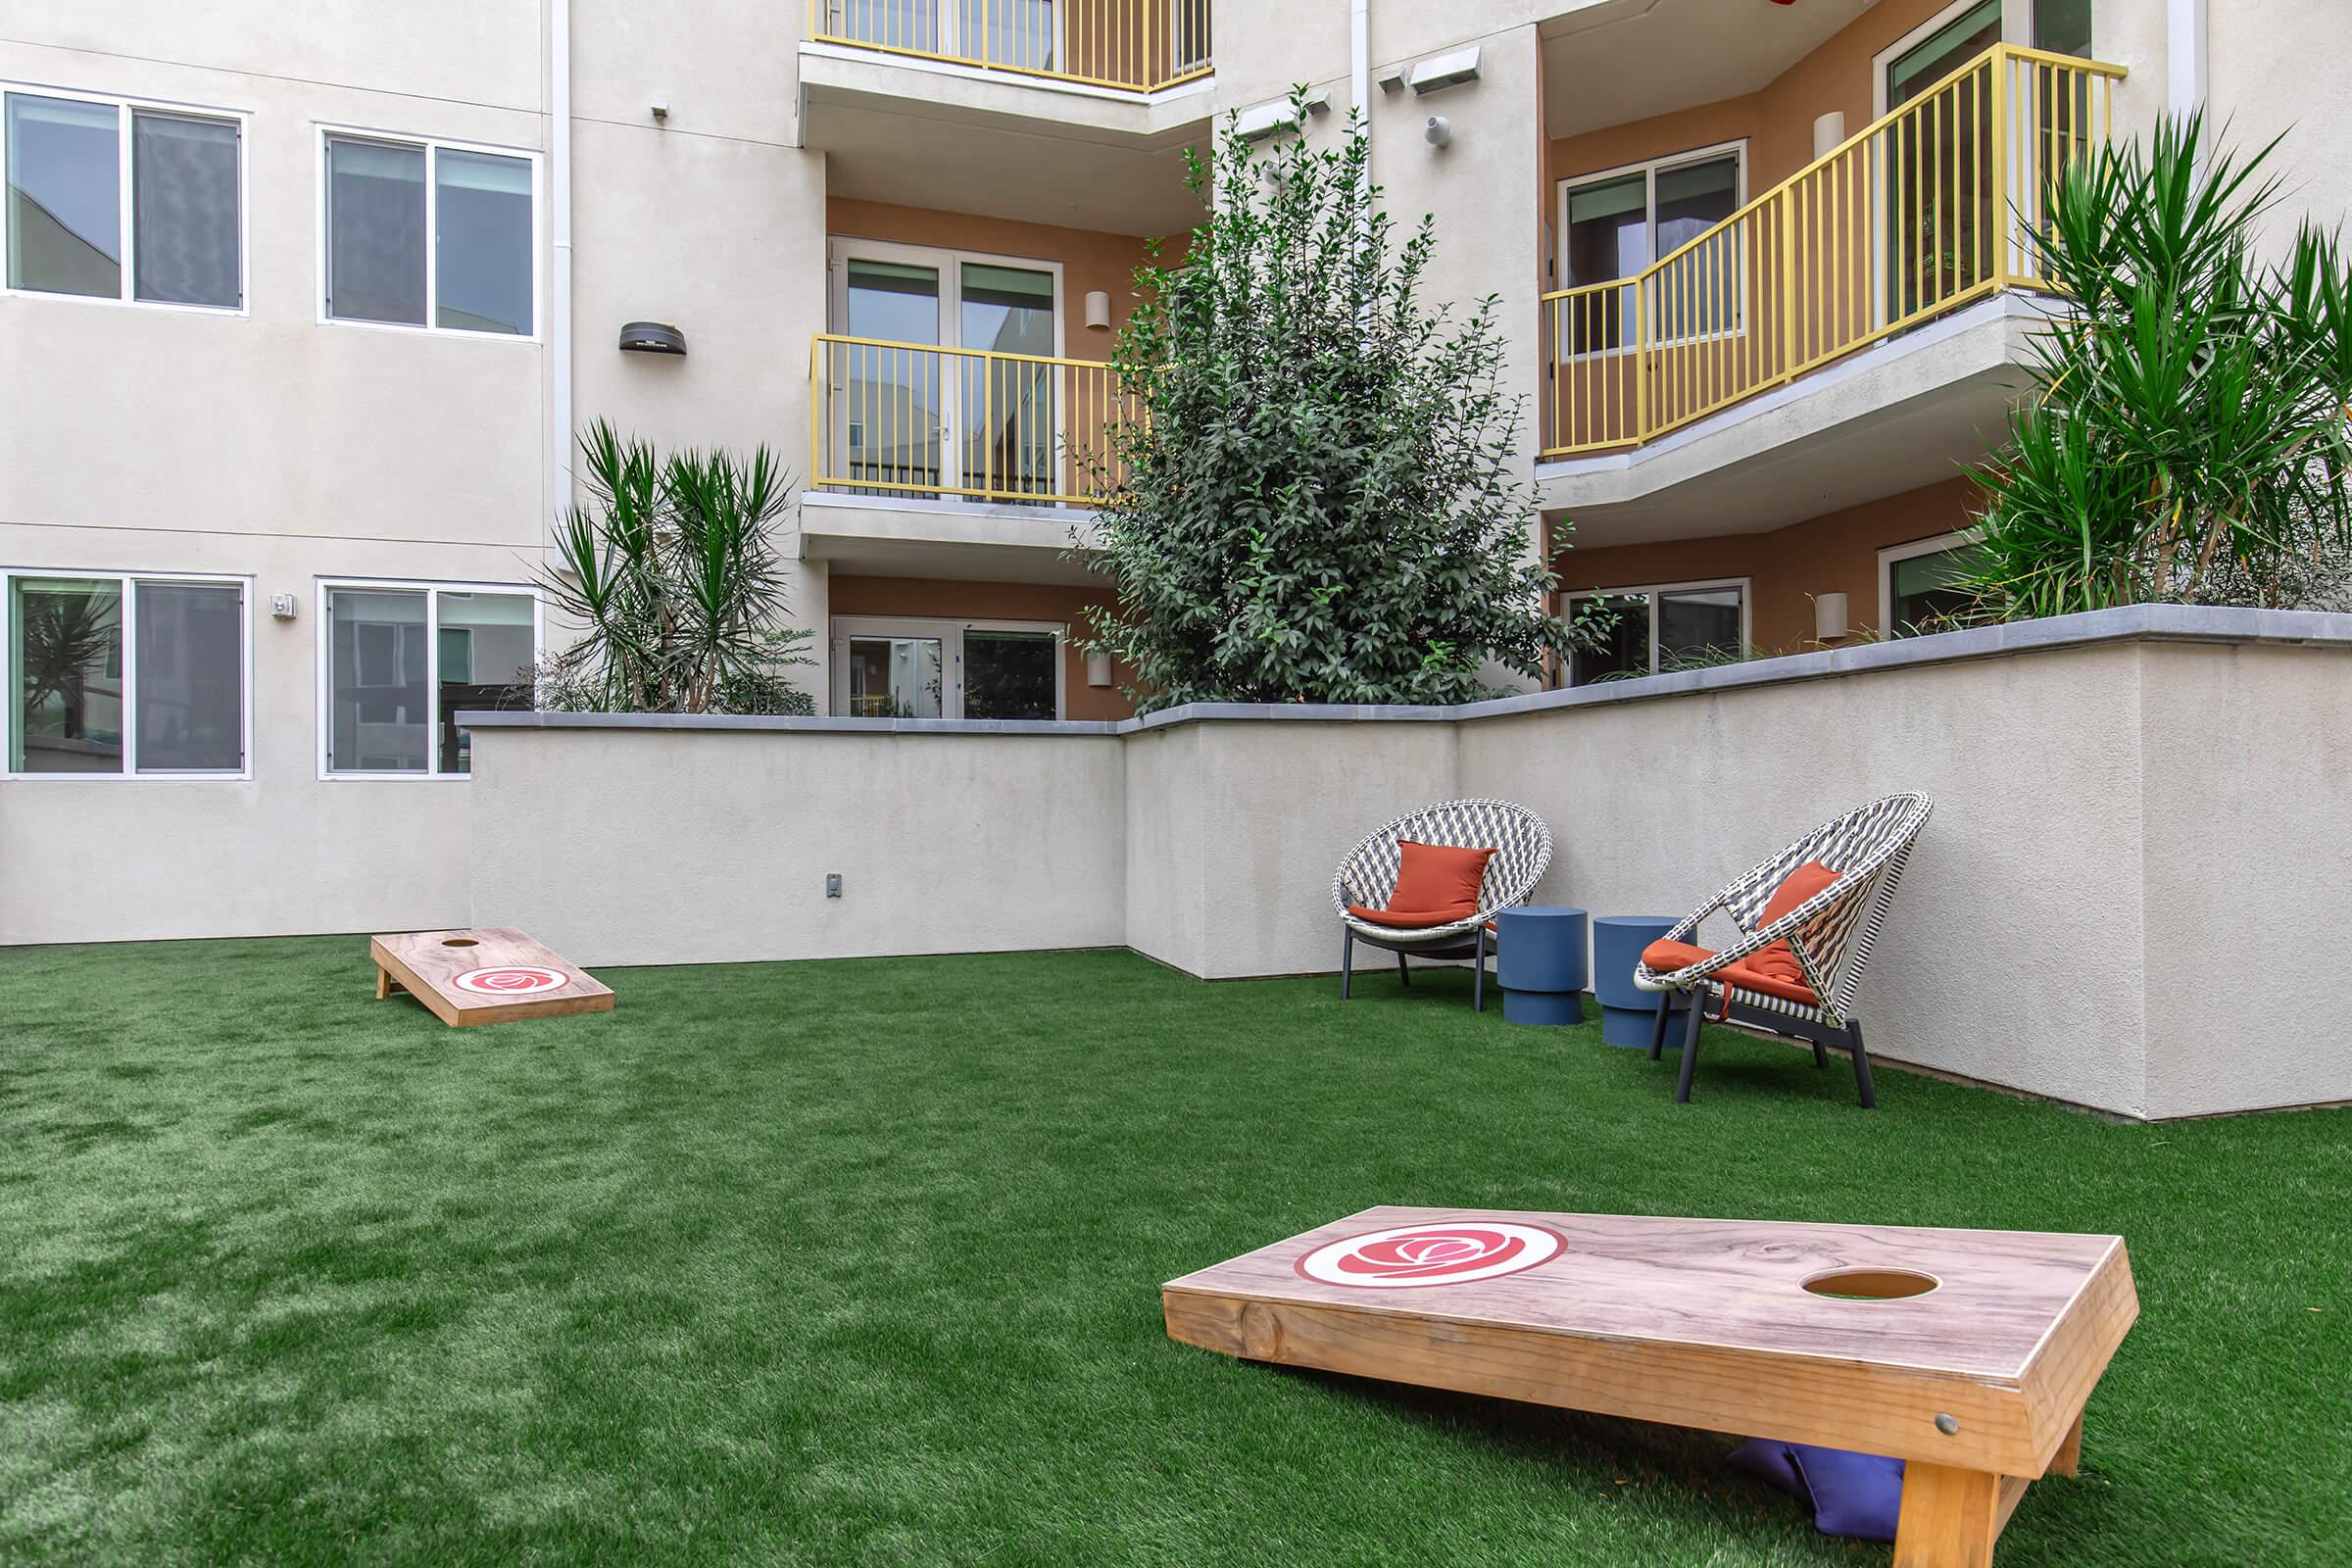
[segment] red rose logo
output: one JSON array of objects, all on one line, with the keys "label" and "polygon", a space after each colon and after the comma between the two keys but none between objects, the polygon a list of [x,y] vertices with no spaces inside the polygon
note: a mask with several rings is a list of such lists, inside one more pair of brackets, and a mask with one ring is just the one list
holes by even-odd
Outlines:
[{"label": "red rose logo", "polygon": [[1428,1223],[1385,1229],[1326,1244],[1298,1260],[1298,1273],[1322,1283],[1359,1288],[1397,1288],[1464,1283],[1492,1279],[1533,1268],[1559,1253],[1565,1239],[1540,1226],[1484,1220],[1455,1223]]},{"label": "red rose logo", "polygon": [[456,976],[452,983],[457,988],[475,995],[506,997],[530,994],[558,989],[569,983],[567,977],[562,972],[539,966],[507,966],[473,970]]}]

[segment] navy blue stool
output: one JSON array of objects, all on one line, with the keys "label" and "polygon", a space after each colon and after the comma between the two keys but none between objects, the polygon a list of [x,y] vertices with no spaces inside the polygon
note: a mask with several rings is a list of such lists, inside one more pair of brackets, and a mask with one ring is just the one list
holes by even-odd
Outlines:
[{"label": "navy blue stool", "polygon": [[1524,906],[1504,909],[1497,915],[1497,979],[1504,992],[1503,1011],[1506,1022],[1535,1025],[1572,1025],[1584,1022],[1582,994],[1588,982],[1587,951],[1588,913],[1583,908]]},{"label": "navy blue stool", "polygon": [[1648,1049],[1658,1008],[1666,1004],[1665,994],[1644,992],[1635,986],[1633,976],[1642,952],[1680,922],[1674,917],[1604,916],[1592,920],[1592,960],[1595,978],[1593,989],[1602,1010],[1602,1039],[1605,1045],[1634,1049]]}]

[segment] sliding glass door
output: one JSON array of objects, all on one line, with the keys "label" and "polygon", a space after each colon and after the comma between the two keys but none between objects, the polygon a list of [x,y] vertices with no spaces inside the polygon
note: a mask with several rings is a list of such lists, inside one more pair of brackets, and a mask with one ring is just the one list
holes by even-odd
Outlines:
[{"label": "sliding glass door", "polygon": [[831,711],[835,716],[973,719],[1054,719],[1062,716],[1065,627],[1055,623],[844,614],[832,620]]},{"label": "sliding glass door", "polygon": [[866,492],[1004,500],[1064,492],[1062,378],[1054,361],[1061,349],[1058,266],[877,242],[838,239],[833,242],[833,330],[852,339],[829,355],[828,396],[837,471]]}]

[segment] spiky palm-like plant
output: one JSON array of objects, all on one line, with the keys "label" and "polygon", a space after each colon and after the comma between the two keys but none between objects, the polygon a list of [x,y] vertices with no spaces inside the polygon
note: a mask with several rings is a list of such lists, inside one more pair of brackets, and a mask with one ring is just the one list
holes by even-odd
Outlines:
[{"label": "spiky palm-like plant", "polygon": [[581,629],[580,641],[540,665],[539,707],[632,711],[807,713],[813,699],[791,685],[784,668],[814,662],[798,650],[813,634],[787,626],[783,559],[773,535],[788,503],[790,482],[770,449],[760,445],[746,462],[721,451],[658,454],[649,443],[621,436],[601,420],[579,437],[591,500],[567,514],[557,541],[563,571],[541,575],[539,583],[563,617]]},{"label": "spiky palm-like plant", "polygon": [[2336,237],[2304,224],[2281,265],[2265,265],[2255,239],[2258,221],[2278,200],[2279,182],[2260,172],[2276,142],[2247,159],[2206,153],[2200,118],[2162,122],[2146,146],[2119,145],[2070,167],[2051,194],[2046,227],[2035,236],[2041,271],[2071,298],[2041,336],[2034,368],[2039,390],[2013,414],[2009,448],[1978,475],[1988,499],[1970,584],[1984,618],[2017,619],[2142,602],[2230,602],[2280,608],[2308,602],[2343,569],[2352,542],[2352,286]]}]

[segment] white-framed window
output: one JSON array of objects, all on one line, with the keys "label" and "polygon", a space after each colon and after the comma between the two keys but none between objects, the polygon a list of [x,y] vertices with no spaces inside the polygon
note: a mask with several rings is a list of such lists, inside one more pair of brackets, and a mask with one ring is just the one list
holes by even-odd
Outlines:
[{"label": "white-framed window", "polygon": [[[842,477],[870,481],[878,492],[932,491],[950,499],[978,493],[1054,494],[1064,489],[1062,384],[1049,361],[1063,355],[1062,267],[1054,262],[835,236],[829,243],[831,330],[852,341],[829,346],[825,386]],[[993,360],[961,349],[1014,357]]]},{"label": "white-framed window", "polygon": [[996,719],[1058,719],[1065,713],[1065,623],[1036,621],[856,615],[832,617],[831,711],[835,716]]},{"label": "white-framed window", "polygon": [[526,151],[323,126],[319,142],[319,319],[324,322],[537,339],[541,306],[539,157]]},{"label": "white-framed window", "polygon": [[1595,606],[1604,618],[1608,639],[1600,651],[1577,653],[1571,662],[1569,684],[1580,686],[1602,680],[1735,662],[1745,657],[1749,643],[1750,584],[1744,577],[1663,584],[1650,584],[1579,591],[1566,596],[1571,616]]},{"label": "white-framed window", "polygon": [[1972,598],[1960,585],[1964,572],[1973,564],[1979,546],[1975,530],[1963,529],[1879,550],[1879,625],[1886,636],[1897,637],[1939,629],[1971,605]]},{"label": "white-framed window", "polygon": [[532,586],[337,578],[318,582],[319,773],[321,777],[463,777],[470,771],[470,737],[454,718],[463,710],[526,709],[532,705],[534,668],[544,647],[544,604]]},{"label": "white-framed window", "polygon": [[0,171],[4,171],[5,211],[0,213],[1,284],[7,292],[238,314],[246,308],[245,122],[242,114],[55,88],[0,84]]},{"label": "white-framed window", "polygon": [[[1629,279],[1734,215],[1746,200],[1746,141],[1740,139],[1558,181],[1558,288],[1569,289]],[[1569,311],[1557,354],[1572,357],[1634,350],[1640,342],[1633,291],[1622,290],[1614,307]],[[1677,338],[1738,331],[1738,290],[1727,266],[1721,300],[1677,301],[1678,307],[1696,326],[1676,322]],[[1654,311],[1648,337],[1653,346],[1661,340],[1663,316]]]},{"label": "white-framed window", "polygon": [[5,648],[5,776],[10,777],[150,778],[249,776],[251,748],[251,578],[198,574],[0,568],[0,636]]}]

